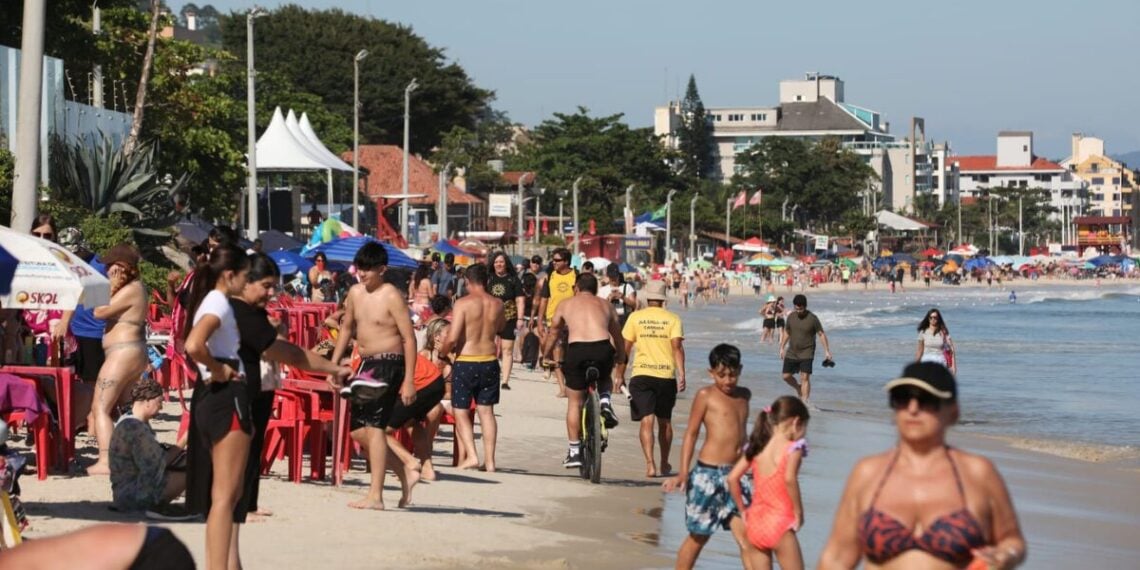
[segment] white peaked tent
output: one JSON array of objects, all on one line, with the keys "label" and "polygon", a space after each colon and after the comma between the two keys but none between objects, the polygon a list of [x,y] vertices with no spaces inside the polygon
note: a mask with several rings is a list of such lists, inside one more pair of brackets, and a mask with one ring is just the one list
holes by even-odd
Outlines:
[{"label": "white peaked tent", "polygon": [[[292,109],[287,120],[278,106],[270,123],[257,143],[257,171],[293,172],[306,171],[326,171],[328,184],[327,198],[330,214],[333,210],[333,170],[352,172],[352,167],[332,156],[335,161],[321,155],[310,139],[303,134]],[[328,152],[320,142],[314,137],[318,147]]]},{"label": "white peaked tent", "polygon": [[318,152],[323,158],[341,166],[339,170],[351,172],[354,168],[343,161],[326,147],[315,133],[308,118],[307,113],[302,113],[299,123],[299,129],[302,134]]}]

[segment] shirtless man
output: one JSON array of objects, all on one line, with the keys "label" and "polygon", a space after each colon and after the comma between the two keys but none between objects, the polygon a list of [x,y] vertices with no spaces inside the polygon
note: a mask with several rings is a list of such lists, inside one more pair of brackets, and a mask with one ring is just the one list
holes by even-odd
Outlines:
[{"label": "shirtless man", "polygon": [[[382,510],[384,506],[382,494],[386,465],[387,448],[385,430],[398,397],[406,407],[415,400],[414,365],[416,358],[416,345],[412,323],[404,296],[397,288],[383,280],[388,261],[387,252],[379,242],[369,242],[356,253],[354,260],[359,282],[350,288],[345,301],[345,313],[331,361],[339,362],[348,354],[350,342],[355,339],[362,360],[354,378],[347,386],[339,386],[333,377],[328,381],[351,399],[350,429],[353,440],[359,444],[368,458],[371,471],[369,491],[364,499],[348,504],[353,508]],[[408,465],[400,478],[406,496],[419,475],[414,465]]]},{"label": "shirtless man", "polygon": [[471,469],[479,465],[474,442],[474,427],[469,408],[473,398],[482,428],[482,436],[484,447],[484,469],[488,472],[495,472],[495,451],[497,436],[497,424],[494,414],[494,405],[498,404],[500,396],[500,366],[496,354],[496,336],[505,323],[503,302],[486,292],[489,271],[486,265],[480,263],[469,266],[466,271],[467,294],[454,303],[452,322],[439,353],[446,356],[458,351],[452,370],[452,403],[458,440],[466,452],[466,460],[457,466],[461,469]]},{"label": "shirtless man", "polygon": [[579,467],[581,463],[580,447],[581,409],[588,385],[586,374],[589,362],[598,370],[597,389],[601,405],[601,413],[608,429],[616,427],[619,423],[610,401],[612,386],[611,374],[615,363],[624,364],[626,360],[624,343],[616,314],[608,300],[597,297],[597,280],[594,275],[582,273],[577,277],[574,295],[560,303],[554,313],[544,344],[544,357],[549,359],[564,328],[568,330],[568,343],[561,369],[564,375],[568,399],[566,421],[569,447],[563,466],[567,468]]}]

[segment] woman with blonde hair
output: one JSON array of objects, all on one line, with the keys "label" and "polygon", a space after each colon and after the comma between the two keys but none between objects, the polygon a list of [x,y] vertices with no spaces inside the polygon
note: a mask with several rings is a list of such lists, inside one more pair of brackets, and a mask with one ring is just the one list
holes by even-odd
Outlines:
[{"label": "woman with blonde hair", "polygon": [[146,335],[148,302],[146,289],[141,280],[139,270],[140,255],[132,245],[123,243],[113,247],[101,256],[100,261],[107,267],[107,275],[111,283],[111,299],[108,305],[95,308],[94,317],[105,322],[105,330],[102,341],[105,359],[99,371],[92,408],[93,431],[98,443],[98,460],[87,469],[88,474],[110,475],[109,453],[114,425],[110,414],[126,390],[140,378],[148,365]]}]

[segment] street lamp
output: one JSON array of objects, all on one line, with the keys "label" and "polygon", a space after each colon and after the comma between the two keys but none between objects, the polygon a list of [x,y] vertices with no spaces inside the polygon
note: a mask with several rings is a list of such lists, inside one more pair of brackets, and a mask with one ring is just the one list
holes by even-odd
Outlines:
[{"label": "street lamp", "polygon": [[578,197],[579,191],[579,185],[583,177],[579,176],[574,182],[572,186],[573,212],[574,234],[574,246],[573,251],[574,255],[578,255],[580,251],[580,246],[581,234],[579,222]]},{"label": "street lamp", "polygon": [[665,262],[668,263],[671,256],[671,202],[672,198],[677,192],[677,190],[673,189],[667,193],[666,208],[666,220],[665,253]]},{"label": "street lamp", "polygon": [[517,185],[517,198],[518,206],[517,229],[517,236],[516,243],[518,248],[518,252],[521,256],[522,250],[523,239],[524,233],[524,220],[525,204],[524,193],[525,181],[530,174],[529,172],[525,172],[520,175]]},{"label": "street lamp", "polygon": [[563,205],[563,201],[565,197],[569,194],[568,190],[562,189],[564,190],[558,190],[559,202],[558,227],[558,234],[564,237]]},{"label": "street lamp", "polygon": [[359,125],[359,111],[360,107],[359,96],[359,63],[369,55],[368,49],[361,49],[355,56],[353,61],[354,73],[354,90],[353,94],[354,100],[353,151],[353,197],[352,201],[353,209],[352,224],[359,232]]},{"label": "street lamp", "polygon": [[259,7],[255,7],[247,13],[247,136],[247,164],[248,168],[247,181],[248,239],[254,240],[259,234],[257,199],[256,135],[256,111],[254,49],[254,19],[267,15],[266,11]]},{"label": "street lamp", "polygon": [[402,199],[400,211],[400,219],[401,232],[403,236],[408,237],[408,204],[409,184],[409,161],[410,97],[412,92],[417,89],[419,85],[414,77],[404,90],[404,125],[403,148],[402,192],[404,196]]},{"label": "street lamp", "polygon": [[534,243],[537,244],[540,242],[541,228],[541,197],[546,193],[546,188],[536,188],[535,191],[536,196],[535,219],[535,228]]},{"label": "street lamp", "polygon": [[690,262],[695,259],[695,204],[699,198],[699,194],[692,196],[690,203],[690,234],[689,236],[690,248],[689,256]]},{"label": "street lamp", "polygon": [[449,161],[441,170],[439,174],[438,207],[437,217],[439,238],[443,240],[447,240],[449,235],[447,214],[448,210],[447,181],[450,169],[453,163]]}]

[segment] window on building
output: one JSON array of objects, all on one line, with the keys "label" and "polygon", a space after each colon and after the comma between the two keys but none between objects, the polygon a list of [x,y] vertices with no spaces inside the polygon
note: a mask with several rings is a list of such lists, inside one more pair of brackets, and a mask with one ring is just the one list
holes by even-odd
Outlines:
[{"label": "window on building", "polygon": [[1023,152],[1028,152],[1028,147],[1027,145],[1023,145]]},{"label": "window on building", "polygon": [[798,101],[802,101],[802,96],[797,94],[795,99],[798,103]]},{"label": "window on building", "polygon": [[989,181],[989,175],[978,175],[977,178],[977,182],[982,183],[988,183]]},{"label": "window on building", "polygon": [[1091,179],[1091,184],[1096,185],[1103,185],[1104,183],[1104,178],[1102,177],[1095,177]]},{"label": "window on building", "polygon": [[1115,201],[1119,201],[1121,197],[1121,194],[1117,193],[1113,193],[1115,194],[1112,194],[1112,200]]},{"label": "window on building", "polygon": [[1099,166],[1101,166],[1097,163],[1094,163],[1090,164],[1090,172],[1095,173],[1099,172]]},{"label": "window on building", "polygon": [[1027,188],[1028,186],[1028,181],[1026,180],[1022,180],[1018,181],[1018,187],[1023,188]]},{"label": "window on building", "polygon": [[1104,194],[1100,193],[1094,193],[1092,198],[1096,201],[1103,201],[1104,199]]},{"label": "window on building", "polygon": [[766,121],[766,114],[760,113],[753,113],[750,117],[752,121]]},{"label": "window on building", "polygon": [[1119,185],[1121,182],[1121,178],[1119,177],[1113,177],[1112,180],[1112,184],[1115,185]]}]

